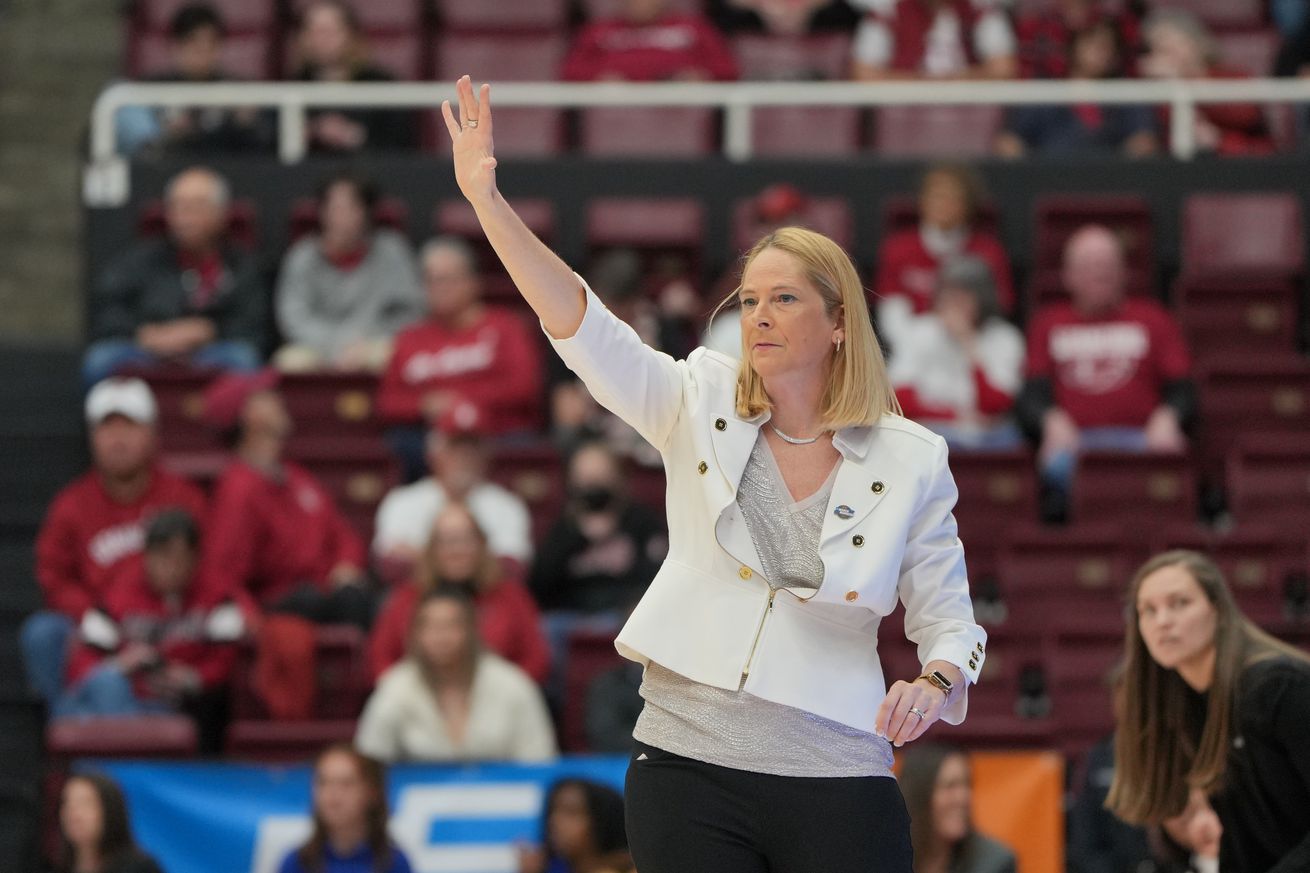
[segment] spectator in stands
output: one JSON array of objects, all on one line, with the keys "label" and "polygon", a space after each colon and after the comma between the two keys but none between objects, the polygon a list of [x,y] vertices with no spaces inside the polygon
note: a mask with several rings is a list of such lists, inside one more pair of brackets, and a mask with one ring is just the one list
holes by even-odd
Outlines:
[{"label": "spectator in stands", "polygon": [[[1147,51],[1138,68],[1144,76],[1161,79],[1235,79],[1248,78],[1246,74],[1222,65],[1214,39],[1201,20],[1191,13],[1181,9],[1166,9],[1154,12],[1143,27]],[[1226,156],[1270,154],[1274,149],[1263,108],[1258,104],[1202,104],[1197,107],[1194,136],[1198,151]],[[1162,123],[1167,126],[1167,113]]]},{"label": "spectator in stands", "polygon": [[315,763],[312,788],[313,830],[309,840],[284,858],[278,873],[410,873],[412,868],[404,852],[391,840],[388,830],[388,811],[385,769],[381,763],[343,743],[330,746],[320,753]]},{"label": "spectator in stands", "polygon": [[1156,301],[1125,298],[1126,263],[1122,245],[1112,231],[1100,226],[1087,226],[1074,233],[1066,244],[1062,272],[1070,301],[1051,304],[1038,311],[1029,324],[1026,381],[1016,405],[1017,417],[1029,436],[1040,442],[1039,461],[1048,491],[1046,515],[1056,516],[1068,490],[1077,453],[1082,450],[1177,453],[1187,449],[1185,431],[1195,412],[1195,390],[1189,376],[1190,359],[1178,324]]},{"label": "spectator in stands", "polygon": [[535,682],[518,667],[483,649],[477,633],[476,609],[471,597],[447,586],[427,593],[417,607],[411,629],[409,657],[385,672],[369,699],[359,723],[355,745],[363,752],[386,762],[414,761],[505,760],[528,762],[553,759],[558,751],[546,704]]},{"label": "spectator in stands", "polygon": [[[1016,18],[1015,29],[1017,38],[1020,74],[1023,78],[1060,79],[1069,76],[1077,58],[1073,46],[1076,36],[1086,30],[1104,22],[1113,27],[1117,43],[1123,47],[1123,63],[1125,72],[1130,72],[1140,43],[1140,13],[1145,4],[1142,0],[1132,0],[1125,4],[1111,4],[1103,0],[1058,0],[1054,3],[1034,6]],[[1111,5],[1127,7],[1113,11]]]},{"label": "spectator in stands", "polygon": [[234,370],[257,369],[266,337],[266,293],[254,258],[225,239],[230,192],[225,180],[212,170],[195,166],[172,178],[165,195],[167,238],[137,242],[111,264],[95,282],[89,320],[91,342],[83,361],[83,381],[90,386],[125,366],[176,362]]},{"label": "spectator in stands", "polygon": [[645,667],[637,662],[625,660],[595,677],[588,688],[585,704],[585,726],[588,751],[600,754],[618,754],[631,752],[634,743],[633,732],[645,702],[639,692]]},{"label": "spectator in stands", "polygon": [[85,404],[93,468],[58,493],[50,506],[35,543],[36,573],[43,595],[44,609],[25,620],[21,633],[22,654],[30,687],[52,706],[63,690],[68,648],[74,629],[87,611],[98,605],[115,579],[139,570],[146,520],[169,506],[185,509],[197,518],[205,518],[205,497],[193,484],[164,470],[157,460],[156,405],[150,389],[142,380],[113,378],[98,384],[88,395]]},{"label": "spectator in stands", "polygon": [[380,195],[373,181],[348,170],[326,178],[318,190],[320,231],[295,243],[284,258],[276,292],[277,321],[288,344],[277,353],[276,364],[285,371],[299,371],[319,368],[380,371],[391,354],[393,335],[422,316],[422,299],[410,244],[395,230],[374,227],[373,216]]},{"label": "spectator in stands", "polygon": [[456,502],[448,503],[435,518],[426,547],[419,558],[412,581],[396,588],[382,608],[369,640],[369,663],[375,680],[406,654],[406,643],[417,605],[428,591],[455,588],[473,599],[477,611],[479,636],[487,648],[518,666],[538,683],[546,681],[550,667],[550,652],[540,626],[540,618],[535,602],[521,578],[521,570],[498,559],[489,549],[487,537],[468,506]]},{"label": "spectator in stands", "polygon": [[373,599],[364,573],[365,547],[337,507],[331,494],[305,469],[285,459],[285,447],[292,432],[292,422],[277,387],[277,374],[267,369],[258,374],[225,376],[210,386],[205,395],[205,418],[223,430],[235,454],[216,484],[206,552],[219,587],[226,592],[246,592],[263,610],[293,614],[320,623],[350,623],[366,629],[371,625]]},{"label": "spectator in stands", "polygon": [[59,825],[62,848],[62,857],[56,869],[60,873],[162,873],[154,859],[138,848],[132,836],[128,806],[121,788],[109,777],[94,772],[78,772],[67,779],[63,786],[59,811]]},{"label": "spectator in stands", "polygon": [[[1159,149],[1154,108],[1146,105],[1059,104],[1015,107],[1007,111],[1005,128],[998,136],[996,150],[1002,157],[1017,158],[1029,154],[1109,153],[1117,152],[1131,158],[1154,154]],[[1120,27],[1109,18],[1101,18],[1070,36],[1069,78],[1076,80],[1107,80],[1124,76],[1126,54]]]},{"label": "spectator in stands", "polygon": [[621,794],[609,786],[579,778],[565,778],[554,783],[547,793],[542,824],[542,846],[520,851],[519,873],[628,873],[633,869],[626,836],[624,802]]},{"label": "spectator in stands", "polygon": [[199,573],[200,530],[196,519],[182,509],[167,509],[154,516],[146,528],[144,562],[139,572],[119,579],[104,596],[102,604],[84,613],[80,629],[80,642],[71,659],[68,688],[54,707],[55,717],[128,716],[184,710],[196,716],[211,736],[210,748],[216,750],[221,718],[217,709],[236,658],[235,642],[245,633],[245,618],[239,605],[205,582]]},{"label": "spectator in stands", "polygon": [[726,41],[709,20],[701,15],[670,11],[666,0],[624,0],[622,16],[587,23],[579,32],[564,62],[561,77],[568,81],[734,81],[738,75],[737,63]]},{"label": "spectator in stands", "polygon": [[520,435],[541,429],[542,359],[540,340],[521,316],[507,309],[483,304],[475,254],[465,241],[445,236],[425,244],[420,257],[428,317],[399,333],[379,388],[377,406],[379,417],[392,428],[389,438],[413,479],[423,471],[424,440],[431,427],[448,421],[493,436]]},{"label": "spectator in stands", "polygon": [[1022,436],[1008,417],[1022,383],[1025,346],[1022,333],[999,315],[994,278],[987,263],[976,257],[962,256],[946,262],[940,271],[934,310],[911,318],[890,364],[889,374],[905,414],[944,436],[952,449],[995,449],[1016,447],[1022,443]]},{"label": "spectator in stands", "polygon": [[914,868],[917,873],[1016,873],[1017,857],[1009,847],[976,831],[971,820],[972,783],[969,759],[962,749],[931,743],[916,743],[903,752],[899,780],[911,821],[911,836],[914,849]]},{"label": "spectator in stands", "polygon": [[1012,79],[1018,71],[1015,37],[1005,12],[994,0],[858,0],[867,12],[857,31],[853,51],[853,79],[864,81],[903,79]]},{"label": "spectator in stands", "polygon": [[876,317],[881,338],[895,350],[912,315],[923,314],[933,309],[940,266],[944,261],[962,254],[977,256],[988,264],[995,278],[998,301],[1003,312],[1011,313],[1014,303],[1014,293],[1008,257],[996,235],[977,226],[978,215],[985,196],[981,181],[971,169],[962,165],[943,164],[930,167],[922,178],[919,193],[919,226],[894,232],[883,241],[878,256],[874,293],[876,300]]},{"label": "spectator in stands", "polygon": [[[141,107],[138,123],[129,134],[132,140],[123,147],[129,152],[144,144],[157,151],[227,152],[272,148],[274,131],[272,115],[252,108],[208,107],[171,107],[152,110]],[[226,30],[221,14],[209,3],[198,2],[185,4],[173,14],[169,29],[171,68],[147,78],[156,82],[204,83],[225,81],[231,78],[222,68],[222,53]]]},{"label": "spectator in stands", "polygon": [[533,553],[531,520],[527,506],[516,494],[486,479],[489,457],[486,440],[478,430],[452,427],[441,431],[431,431],[426,441],[429,476],[416,482],[393,489],[382,499],[377,512],[373,553],[384,575],[390,579],[408,578],[428,544],[436,518],[445,507],[456,502],[465,504],[486,536],[488,549],[496,558],[527,566]]},{"label": "spectator in stands", "polygon": [[708,11],[710,18],[721,31],[731,34],[748,33],[763,33],[776,36],[795,36],[825,32],[849,33],[854,30],[859,20],[858,13],[844,0],[709,0]]},{"label": "spectator in stands", "polygon": [[[354,6],[344,0],[312,0],[301,13],[296,50],[295,80],[314,82],[385,82],[394,80],[390,73],[369,61],[367,46]],[[418,143],[417,121],[412,112],[399,110],[368,110],[356,108],[318,108],[308,112],[307,137],[312,151],[335,153],[369,150],[414,148]]]}]

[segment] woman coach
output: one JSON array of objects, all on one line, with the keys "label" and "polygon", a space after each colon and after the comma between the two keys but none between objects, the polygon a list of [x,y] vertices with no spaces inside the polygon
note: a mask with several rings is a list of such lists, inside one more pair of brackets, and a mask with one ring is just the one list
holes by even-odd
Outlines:
[{"label": "woman coach", "polygon": [[[640,873],[787,871],[791,873],[910,873],[909,819],[891,771],[891,746],[916,740],[939,718],[958,724],[965,715],[966,687],[981,669],[985,633],[974,623],[962,551],[951,512],[957,495],[942,439],[900,417],[856,273],[848,257],[828,238],[792,227],[768,235],[747,254],[740,289],[743,361],[698,349],[681,363],[653,350],[602,305],[585,283],[527,229],[497,191],[488,85],[476,96],[467,76],[458,81],[459,118],[443,103],[458,184],[478,214],[484,232],[561,356],[600,401],[662,451],[667,477],[669,556],[615,642],[621,653],[646,665],[642,688],[645,703],[627,783],[629,840]],[[876,628],[900,598],[905,607],[905,634],[917,644],[925,675],[886,686],[877,651]]]}]

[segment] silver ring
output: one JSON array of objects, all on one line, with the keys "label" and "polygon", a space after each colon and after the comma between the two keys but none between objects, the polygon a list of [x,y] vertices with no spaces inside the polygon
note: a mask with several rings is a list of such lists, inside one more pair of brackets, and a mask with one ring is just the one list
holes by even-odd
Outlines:
[{"label": "silver ring", "polygon": [[465,126],[469,129],[473,129],[477,128],[479,123],[477,119],[470,119],[465,122]]},{"label": "silver ring", "polygon": [[915,715],[921,720],[926,718],[926,713],[917,708],[913,707],[909,710],[909,714]]}]

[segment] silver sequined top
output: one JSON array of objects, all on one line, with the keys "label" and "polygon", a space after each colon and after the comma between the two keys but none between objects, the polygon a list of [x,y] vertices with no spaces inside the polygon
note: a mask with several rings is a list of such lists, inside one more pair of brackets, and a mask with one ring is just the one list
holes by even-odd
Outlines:
[{"label": "silver sequined top", "polygon": [[[886,739],[804,711],[758,698],[741,690],[727,690],[697,683],[652,662],[645,672],[640,692],[646,702],[633,733],[638,741],[682,756],[730,768],[787,776],[820,777],[891,776],[892,748]],[[819,539],[837,467],[814,495],[794,503],[762,431],[754,446],[739,486],[737,499],[771,588],[819,588],[825,572],[819,553]]]}]

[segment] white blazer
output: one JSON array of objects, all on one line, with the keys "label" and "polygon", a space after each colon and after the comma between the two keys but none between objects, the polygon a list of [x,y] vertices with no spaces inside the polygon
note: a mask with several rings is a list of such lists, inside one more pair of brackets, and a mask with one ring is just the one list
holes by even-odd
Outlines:
[{"label": "white blazer", "polygon": [[[877,650],[877,626],[901,602],[905,608],[905,631],[923,664],[938,658],[960,667],[969,683],[978,680],[987,633],[974,622],[962,547],[951,511],[957,499],[943,438],[899,416],[885,415],[875,426],[845,428],[832,441],[842,456],[819,541],[825,577],[820,589],[771,592],[736,498],[737,487],[767,412],[745,420],[734,412],[738,360],[700,347],[680,362],[645,345],[630,327],[611,314],[579,276],[586,293],[585,317],[573,337],[549,340],[564,362],[581,378],[598,402],[632,426],[662,453],[667,479],[668,557],[615,641],[624,657],[646,664],[653,661],[696,682],[735,691],[746,673],[744,691],[870,732],[887,688]],[[966,713],[967,693],[959,693],[942,718],[959,725]]]}]

